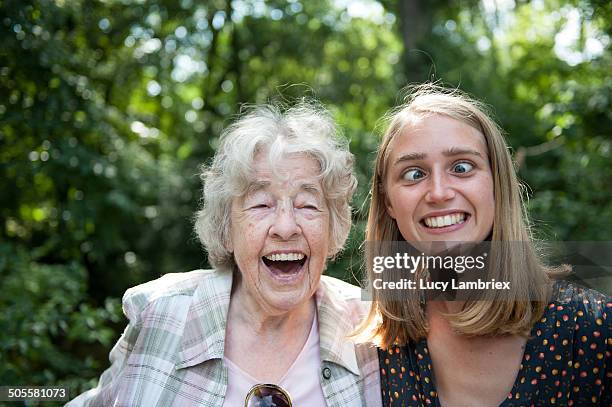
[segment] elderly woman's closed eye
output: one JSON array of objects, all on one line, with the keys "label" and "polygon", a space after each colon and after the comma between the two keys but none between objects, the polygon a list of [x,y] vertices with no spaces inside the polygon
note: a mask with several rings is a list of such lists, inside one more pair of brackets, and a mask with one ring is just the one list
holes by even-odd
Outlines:
[{"label": "elderly woman's closed eye", "polygon": [[351,225],[350,201],[356,184],[352,171],[352,156],[327,112],[319,107],[303,104],[283,112],[272,106],[256,107],[225,130],[218,150],[211,164],[203,168],[202,179],[204,184],[202,206],[196,217],[196,231],[208,254],[213,270],[167,275],[158,280],[130,289],[124,298],[124,308],[130,324],[111,353],[112,366],[102,375],[98,387],[71,401],[72,405],[221,406],[348,406],[377,405],[381,403],[376,351],[365,344],[357,344],[347,339],[366,312],[368,304],[361,302],[359,288],[323,275],[327,261],[342,249]]}]

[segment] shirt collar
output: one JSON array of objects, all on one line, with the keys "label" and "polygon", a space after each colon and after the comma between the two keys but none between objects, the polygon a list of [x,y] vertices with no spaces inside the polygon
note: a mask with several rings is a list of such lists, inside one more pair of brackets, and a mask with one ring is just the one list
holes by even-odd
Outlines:
[{"label": "shirt collar", "polygon": [[224,354],[225,336],[233,277],[231,271],[215,271],[202,280],[193,294],[193,300],[188,311],[184,331],[182,336],[178,362],[176,365],[177,369],[191,367],[208,360],[217,358],[222,359]]}]

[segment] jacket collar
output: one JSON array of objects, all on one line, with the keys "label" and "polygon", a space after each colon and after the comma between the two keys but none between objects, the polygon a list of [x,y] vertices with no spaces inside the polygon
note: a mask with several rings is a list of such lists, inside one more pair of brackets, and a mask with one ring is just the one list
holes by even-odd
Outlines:
[{"label": "jacket collar", "polygon": [[211,359],[222,359],[224,354],[225,337],[227,317],[229,307],[232,284],[232,271],[214,271],[203,278],[194,292],[192,301],[187,313],[184,331],[182,336],[176,369],[191,367]]},{"label": "jacket collar", "polygon": [[[212,359],[223,359],[224,353],[225,337],[233,277],[230,271],[216,271],[204,277],[194,292],[192,302],[188,310],[183,334],[178,355],[177,369],[188,368]],[[355,350],[355,344],[346,338],[353,330],[351,323],[350,312],[348,305],[341,295],[332,293],[328,286],[328,281],[331,277],[322,276],[319,286],[315,294],[318,314],[319,336],[321,360],[331,362],[342,366],[356,375],[360,375]]]},{"label": "jacket collar", "polygon": [[352,325],[353,313],[348,304],[344,299],[342,293],[334,293],[330,283],[331,277],[322,276],[316,295],[318,315],[319,333],[321,360],[331,362],[342,366],[356,375],[360,375],[360,371],[358,366],[355,347],[355,343],[346,337],[354,331],[354,326]]}]

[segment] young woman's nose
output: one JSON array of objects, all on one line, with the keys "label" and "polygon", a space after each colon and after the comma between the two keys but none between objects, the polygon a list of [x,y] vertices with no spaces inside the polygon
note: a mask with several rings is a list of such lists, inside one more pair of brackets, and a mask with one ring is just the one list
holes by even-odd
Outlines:
[{"label": "young woman's nose", "polygon": [[431,174],[428,190],[425,197],[426,202],[434,204],[450,200],[455,197],[455,192],[453,188],[452,182],[449,178],[448,174],[441,172],[435,172]]},{"label": "young woman's nose", "polygon": [[283,203],[277,207],[273,224],[270,229],[270,234],[274,237],[284,240],[289,240],[300,234],[301,230],[298,224],[297,224],[295,212],[292,204],[288,205]]}]

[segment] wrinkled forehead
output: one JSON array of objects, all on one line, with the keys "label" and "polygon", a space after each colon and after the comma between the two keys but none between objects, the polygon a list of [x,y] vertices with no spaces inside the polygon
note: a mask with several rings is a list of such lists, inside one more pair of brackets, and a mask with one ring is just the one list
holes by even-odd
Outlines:
[{"label": "wrinkled forehead", "polygon": [[290,178],[280,183],[264,180],[255,181],[249,184],[243,197],[253,196],[261,193],[265,194],[282,195],[286,195],[292,198],[297,195],[302,193],[311,195],[317,198],[323,198],[323,192],[319,183],[303,182],[303,180],[295,180]]},{"label": "wrinkled forehead", "polygon": [[253,160],[253,170],[247,179],[245,194],[251,194],[258,191],[267,191],[273,189],[277,189],[295,193],[302,191],[311,193],[317,195],[322,195],[323,193],[321,182],[322,177],[319,162],[313,157],[304,153],[293,153],[283,154],[279,156],[273,156],[264,151],[256,154]]}]

